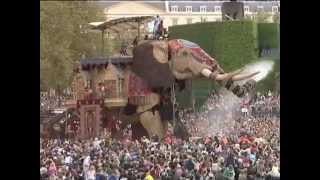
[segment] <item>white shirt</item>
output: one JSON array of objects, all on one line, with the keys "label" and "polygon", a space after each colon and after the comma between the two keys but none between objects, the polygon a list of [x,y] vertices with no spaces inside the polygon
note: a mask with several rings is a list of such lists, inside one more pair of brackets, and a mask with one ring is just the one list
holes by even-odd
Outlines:
[{"label": "white shirt", "polygon": [[240,110],[244,113],[247,113],[248,111],[248,109],[247,108],[243,108]]},{"label": "white shirt", "polygon": [[88,156],[84,159],[83,164],[83,169],[85,173],[89,168],[90,164],[90,156]]},{"label": "white shirt", "polygon": [[195,169],[198,170],[199,170],[200,166],[200,163],[196,162],[195,165]]},{"label": "white shirt", "polygon": [[40,170],[40,174],[44,174],[47,173],[47,168],[45,167],[41,167]]},{"label": "white shirt", "polygon": [[95,180],[96,179],[95,174],[96,174],[95,170],[89,170],[87,173],[87,180]]},{"label": "white shirt", "polygon": [[72,158],[71,156],[67,156],[65,159],[65,164],[71,164],[73,159]]},{"label": "white shirt", "polygon": [[100,145],[101,141],[97,140],[96,139],[93,143],[94,148],[99,149],[100,149]]},{"label": "white shirt", "polygon": [[212,169],[215,173],[216,172],[220,171],[220,168],[218,163],[212,163]]},{"label": "white shirt", "polygon": [[271,172],[269,174],[274,177],[280,177],[280,175],[279,168],[277,166],[273,166]]}]

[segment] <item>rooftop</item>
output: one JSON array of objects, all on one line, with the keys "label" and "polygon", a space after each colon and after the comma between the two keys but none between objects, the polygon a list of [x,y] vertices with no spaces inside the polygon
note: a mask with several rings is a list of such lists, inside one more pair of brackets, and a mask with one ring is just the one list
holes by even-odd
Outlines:
[{"label": "rooftop", "polygon": [[[222,2],[228,2],[230,1],[218,1],[220,0],[214,1],[188,1],[179,0],[175,1],[167,1],[169,10],[170,11],[172,6],[178,6],[178,12],[185,11],[185,6],[191,6],[193,12],[200,12],[200,6],[207,6],[206,11],[209,12],[214,12],[214,7],[217,6],[222,6]],[[265,11],[272,11],[272,6],[280,6],[280,0],[268,1],[250,1],[238,0],[238,2],[243,2],[245,6],[249,6],[250,11],[257,11],[257,7],[259,6],[263,6]],[[137,2],[141,2],[143,3],[164,11],[166,10],[166,1],[134,1]],[[105,7],[109,7],[113,5],[117,4],[121,2],[130,2],[128,1],[99,1],[96,3],[100,4]]]}]

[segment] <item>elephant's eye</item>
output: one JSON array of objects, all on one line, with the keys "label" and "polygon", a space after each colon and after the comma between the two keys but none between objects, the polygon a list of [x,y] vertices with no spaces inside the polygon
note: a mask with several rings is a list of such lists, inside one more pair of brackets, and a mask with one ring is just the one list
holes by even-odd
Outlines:
[{"label": "elephant's eye", "polygon": [[183,51],[182,54],[184,56],[188,56],[188,52],[187,51]]}]

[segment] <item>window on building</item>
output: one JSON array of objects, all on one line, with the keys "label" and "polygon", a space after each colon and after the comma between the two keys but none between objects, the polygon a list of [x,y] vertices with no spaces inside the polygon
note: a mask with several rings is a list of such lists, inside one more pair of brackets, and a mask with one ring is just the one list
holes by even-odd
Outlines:
[{"label": "window on building", "polygon": [[215,6],[214,8],[215,12],[220,12],[221,10],[221,6]]},{"label": "window on building", "polygon": [[185,9],[186,12],[192,12],[192,6],[186,6]]},{"label": "window on building", "polygon": [[249,6],[244,6],[244,12],[249,12]]},{"label": "window on building", "polygon": [[178,19],[177,18],[173,18],[172,21],[172,25],[177,25],[178,23]]},{"label": "window on building", "polygon": [[205,6],[200,6],[200,12],[205,13],[207,11],[207,7]]},{"label": "window on building", "polygon": [[171,6],[171,11],[174,12],[178,12],[178,6]]},{"label": "window on building", "polygon": [[277,13],[278,11],[278,6],[272,6],[272,11],[273,13]]},{"label": "window on building", "polygon": [[192,18],[187,18],[187,24],[192,24]]},{"label": "window on building", "polygon": [[257,6],[257,12],[263,12],[264,11],[264,7],[262,6]]},{"label": "window on building", "polygon": [[105,95],[106,98],[113,98],[117,97],[117,96],[118,92],[117,94],[118,89],[116,85],[117,85],[117,84],[116,80],[105,80],[104,82],[106,94]]},{"label": "window on building", "polygon": [[94,83],[90,80],[87,80],[85,84],[85,87],[88,88],[92,88],[92,83]]}]

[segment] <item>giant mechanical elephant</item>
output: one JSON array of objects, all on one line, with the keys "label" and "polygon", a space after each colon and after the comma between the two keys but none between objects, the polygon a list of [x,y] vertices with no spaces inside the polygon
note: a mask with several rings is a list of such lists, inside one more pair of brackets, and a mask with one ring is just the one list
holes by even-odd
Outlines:
[{"label": "giant mechanical elephant", "polygon": [[134,125],[133,130],[135,134],[139,134],[143,127],[149,136],[156,135],[163,138],[167,130],[169,122],[172,122],[173,116],[171,116],[170,107],[172,107],[172,103],[170,101],[170,89],[173,84],[182,84],[186,80],[203,77],[216,81],[224,86],[235,94],[240,97],[252,89],[255,85],[255,81],[251,80],[241,86],[235,84],[234,82],[240,80],[249,79],[260,72],[256,72],[249,74],[242,74],[240,69],[229,73],[225,73],[216,60],[203,51],[198,45],[188,41],[180,39],[173,39],[175,40],[163,41],[155,41],[153,40],[140,42],[133,50],[133,59],[131,68],[132,72],[144,81],[152,92],[144,96],[149,100],[132,108],[127,107],[127,116],[131,118],[134,113],[136,116],[136,120],[141,124]]}]

